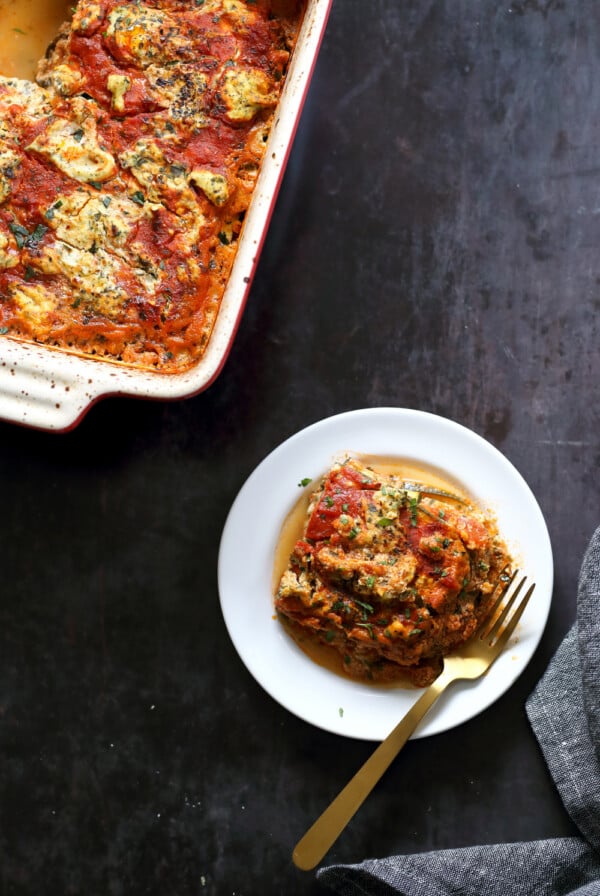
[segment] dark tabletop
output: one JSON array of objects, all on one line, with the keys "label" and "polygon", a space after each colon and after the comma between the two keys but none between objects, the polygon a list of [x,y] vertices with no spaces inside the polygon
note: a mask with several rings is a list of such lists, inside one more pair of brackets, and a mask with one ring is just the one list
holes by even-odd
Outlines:
[{"label": "dark tabletop", "polygon": [[0,894],[239,896],[321,893],[313,874],[292,866],[291,847],[373,749],[373,744],[325,733],[296,718],[266,695],[246,670],[226,632],[219,605],[216,563],[222,528],[232,502],[250,472],[279,443],[308,424],[338,412],[370,406],[411,407],[439,414],[466,425],[501,450],[528,481],[547,520],[555,556],[555,586],[550,618],[540,646],[521,678],[493,707],[451,731],[409,743],[338,841],[327,860],[345,861],[446,847],[573,834],[525,715],[524,703],[574,619],[577,577],[584,549],[599,519],[600,399],[600,19],[595,1],[525,0],[501,3],[496,0],[335,0],[311,89],[252,291],[233,349],[220,376],[206,392],[183,402],[166,403],[110,398],[95,405],[72,433],[55,435],[0,423],[2,571],[0,691]]}]

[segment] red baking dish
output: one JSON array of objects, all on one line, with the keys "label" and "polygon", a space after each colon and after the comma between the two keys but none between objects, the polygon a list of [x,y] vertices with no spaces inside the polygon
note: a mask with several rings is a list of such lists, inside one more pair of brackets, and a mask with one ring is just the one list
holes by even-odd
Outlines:
[{"label": "red baking dish", "polygon": [[50,347],[19,341],[8,336],[0,336],[0,419],[45,430],[64,431],[75,426],[93,403],[101,398],[113,395],[169,400],[189,397],[207,388],[219,374],[230,350],[245,305],[307,92],[333,0],[308,0],[307,10],[291,62],[257,183],[239,240],[237,252],[213,331],[204,354],[197,364],[184,372],[168,374],[139,369],[103,359],[87,358]]}]

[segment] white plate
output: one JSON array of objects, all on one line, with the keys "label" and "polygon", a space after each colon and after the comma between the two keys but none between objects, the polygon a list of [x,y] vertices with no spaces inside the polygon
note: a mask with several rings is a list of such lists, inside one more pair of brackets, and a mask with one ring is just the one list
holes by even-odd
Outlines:
[{"label": "white plate", "polygon": [[519,473],[499,451],[473,432],[452,421],[419,411],[395,408],[377,408],[354,411],[327,418],[295,434],[273,451],[251,474],[233,503],[224,528],[219,552],[218,577],[221,606],[228,632],[244,664],[260,685],[284,707],[306,721],[328,731],[350,737],[381,741],[420,695],[421,691],[367,685],[346,679],[312,662],[295,644],[274,616],[272,582],[276,547],[282,524],[299,497],[298,482],[307,477],[317,480],[335,460],[347,453],[390,456],[437,467],[466,488],[482,506],[495,512],[501,532],[513,554],[536,588],[515,636],[488,674],[475,682],[456,682],[432,708],[412,737],[439,733],[467,720],[486,709],[510,687],[528,663],[539,642],[548,617],[553,587],[553,559],[548,531],[536,499]]}]

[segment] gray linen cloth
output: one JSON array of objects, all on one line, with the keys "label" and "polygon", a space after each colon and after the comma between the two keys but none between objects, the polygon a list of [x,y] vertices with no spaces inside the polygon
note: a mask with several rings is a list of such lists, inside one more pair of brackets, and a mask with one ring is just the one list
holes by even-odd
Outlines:
[{"label": "gray linen cloth", "polygon": [[368,860],[356,865],[332,865],[318,871],[318,881],[344,896],[492,896],[600,896],[600,526],[594,534],[583,560],[578,587],[577,620],[557,651],[544,675],[526,704],[527,714],[564,805],[581,833],[581,837],[559,838],[529,842],[454,849],[376,860]]}]

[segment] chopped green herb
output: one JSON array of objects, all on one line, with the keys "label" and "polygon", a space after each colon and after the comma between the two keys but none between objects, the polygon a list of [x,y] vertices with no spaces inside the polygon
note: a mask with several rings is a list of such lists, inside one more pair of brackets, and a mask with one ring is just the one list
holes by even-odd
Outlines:
[{"label": "chopped green herb", "polygon": [[30,236],[27,241],[30,244],[36,244],[41,241],[41,240],[48,231],[48,227],[42,224],[38,224]]},{"label": "chopped green herb", "polygon": [[393,524],[393,520],[390,519],[386,517],[383,517],[378,520],[377,519],[376,525],[380,527],[385,527],[389,526]]},{"label": "chopped green herb", "polygon": [[309,477],[305,477],[298,483],[298,487],[304,487],[308,485],[313,480]]},{"label": "chopped green herb", "polygon": [[74,131],[72,135],[74,139],[78,142],[79,142],[83,139],[84,133],[84,132],[82,128],[78,128],[78,129]]},{"label": "chopped green herb", "polygon": [[12,222],[8,225],[15,238],[18,248],[21,249],[26,245],[30,246],[35,245],[40,241],[48,230],[49,228],[39,223],[31,234],[26,228],[19,224]]},{"label": "chopped green herb", "polygon": [[15,238],[15,240],[19,249],[23,248],[25,241],[29,236],[29,232],[25,228],[20,225],[11,222],[8,226]]},{"label": "chopped green herb", "polygon": [[145,205],[145,197],[142,191],[138,190],[132,194],[130,198],[135,202],[140,205]]},{"label": "chopped green herb", "polygon": [[373,608],[370,604],[357,600],[353,601],[359,606],[366,612],[369,613],[373,613]]}]

